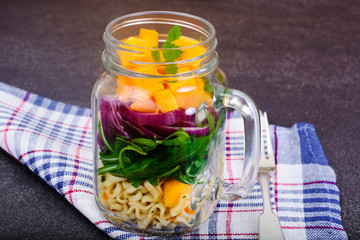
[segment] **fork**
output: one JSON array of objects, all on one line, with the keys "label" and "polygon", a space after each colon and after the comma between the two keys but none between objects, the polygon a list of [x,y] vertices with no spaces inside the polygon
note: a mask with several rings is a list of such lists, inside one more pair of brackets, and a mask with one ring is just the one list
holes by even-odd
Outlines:
[{"label": "fork", "polygon": [[[259,239],[264,240],[280,239],[284,239],[282,229],[279,220],[278,216],[273,213],[271,208],[270,195],[270,189],[269,191],[270,184],[268,172],[275,170],[275,163],[274,154],[272,149],[272,145],[270,137],[269,125],[267,115],[265,111],[262,118],[262,123],[266,130],[266,142],[268,153],[268,158],[266,158],[265,153],[265,146],[261,148],[261,155],[259,167],[259,175],[258,175],[260,183],[262,193],[263,207],[263,213],[259,217]],[[264,144],[264,135],[262,132],[261,137],[261,143]]]}]

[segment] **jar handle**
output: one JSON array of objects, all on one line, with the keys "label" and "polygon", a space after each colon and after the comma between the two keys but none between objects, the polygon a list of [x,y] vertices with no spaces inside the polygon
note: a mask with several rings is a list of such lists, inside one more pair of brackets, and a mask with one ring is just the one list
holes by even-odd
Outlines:
[{"label": "jar handle", "polygon": [[234,201],[245,197],[252,189],[256,182],[258,172],[260,157],[260,149],[261,143],[260,138],[261,134],[260,123],[260,118],[259,111],[253,100],[246,94],[238,90],[232,89],[227,89],[223,92],[222,101],[223,107],[234,109],[242,115],[244,121],[245,139],[245,147],[244,170],[245,176],[242,176],[240,182],[236,183],[223,182],[223,191],[221,194],[221,200],[230,201]]}]

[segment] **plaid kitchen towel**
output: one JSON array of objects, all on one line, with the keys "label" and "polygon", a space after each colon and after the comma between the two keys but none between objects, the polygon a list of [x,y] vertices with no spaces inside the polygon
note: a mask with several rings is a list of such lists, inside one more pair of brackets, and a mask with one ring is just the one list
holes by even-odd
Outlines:
[{"label": "plaid kitchen towel", "polygon": [[[90,109],[83,108],[55,101],[18,89],[0,82],[0,146],[12,156],[21,162],[34,172],[62,195],[94,224],[115,239],[138,239],[143,237],[121,231],[109,222],[97,209],[94,198],[93,183],[92,142]],[[329,165],[312,125],[305,123],[298,123],[290,128],[286,128],[272,125],[270,129],[277,166],[275,173],[271,175],[271,199],[274,212],[278,213],[283,231],[286,239],[346,239],[347,237],[342,225],[340,214],[339,193],[334,172]],[[229,203],[220,201],[211,217],[197,230],[182,237],[184,239],[258,239],[258,218],[262,211],[261,187],[257,184],[250,195],[239,201]],[[237,115],[228,115],[227,127],[225,169],[224,177],[226,181],[235,182],[238,178],[236,171],[241,165],[243,158],[243,132],[238,123],[239,119]]]}]

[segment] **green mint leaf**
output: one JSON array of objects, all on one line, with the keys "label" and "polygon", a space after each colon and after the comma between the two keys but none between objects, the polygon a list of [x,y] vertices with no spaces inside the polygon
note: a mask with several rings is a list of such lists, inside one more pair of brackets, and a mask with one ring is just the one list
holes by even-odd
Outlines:
[{"label": "green mint leaf", "polygon": [[175,64],[168,64],[170,65],[165,65],[164,68],[164,73],[167,74],[176,74],[178,69],[177,65]]},{"label": "green mint leaf", "polygon": [[164,83],[177,83],[179,81],[175,80],[167,80],[169,81],[164,81]]},{"label": "green mint leaf", "polygon": [[166,42],[173,42],[178,39],[180,38],[182,31],[181,33],[181,28],[177,25],[173,26],[169,31],[169,33],[168,33]]},{"label": "green mint leaf", "polygon": [[163,53],[163,57],[165,58],[166,62],[173,62],[180,58],[180,57],[183,52],[182,50],[178,49],[177,48],[179,47],[174,47],[174,49],[164,50]]},{"label": "green mint leaf", "polygon": [[173,42],[169,42],[168,41],[164,42],[164,43],[162,47],[163,49],[170,48],[178,48],[178,46],[176,46]]},{"label": "green mint leaf", "polygon": [[158,51],[151,51],[152,56],[155,62],[161,62],[160,52]]},{"label": "green mint leaf", "polygon": [[[183,51],[177,48],[180,48],[173,43],[173,42],[181,37],[181,29],[178,25],[174,25],[170,30],[167,36],[167,40],[164,43],[162,47],[164,49],[168,49],[163,51],[163,56],[165,60],[165,62],[173,62],[180,58],[180,57],[183,52]],[[171,64],[169,65],[165,65],[164,68],[164,73],[167,74],[176,74],[178,70],[178,68],[176,64]]]}]

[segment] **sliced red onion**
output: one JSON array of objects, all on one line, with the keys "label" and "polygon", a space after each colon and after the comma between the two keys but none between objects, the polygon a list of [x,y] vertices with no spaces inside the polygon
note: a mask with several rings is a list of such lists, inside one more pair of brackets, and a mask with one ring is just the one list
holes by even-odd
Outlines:
[{"label": "sliced red onion", "polygon": [[157,134],[163,137],[166,137],[171,134],[175,132],[181,128],[190,135],[193,136],[205,136],[209,134],[209,127],[182,127],[162,126],[146,126],[147,128],[148,129]]},{"label": "sliced red onion", "polygon": [[128,116],[129,116],[135,120],[140,124],[144,125],[157,126],[164,126],[173,125],[179,122],[184,118],[185,114],[184,110],[180,109],[179,109],[165,113],[152,113],[138,112],[131,109],[127,106],[125,104],[121,104],[120,109],[122,114]]},{"label": "sliced red onion", "polygon": [[162,139],[162,137],[148,129],[141,125],[129,115],[122,115],[123,119],[130,124],[128,125],[131,126],[137,130],[143,133],[143,135],[144,135],[153,139],[154,138]]},{"label": "sliced red onion", "polygon": [[197,127],[197,126],[196,122],[192,121],[181,121],[177,123],[176,126],[179,127]]},{"label": "sliced red onion", "polygon": [[111,142],[112,138],[111,133],[111,129],[109,120],[108,116],[111,115],[111,109],[110,102],[107,98],[103,97],[101,100],[100,106],[100,110],[101,116],[100,115],[103,130],[104,134],[104,137],[108,140],[106,141]]}]

